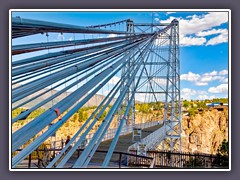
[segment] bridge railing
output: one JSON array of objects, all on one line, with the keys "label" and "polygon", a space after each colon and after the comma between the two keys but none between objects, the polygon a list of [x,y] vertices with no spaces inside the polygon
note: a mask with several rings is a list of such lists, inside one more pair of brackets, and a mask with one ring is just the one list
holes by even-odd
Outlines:
[{"label": "bridge railing", "polygon": [[[128,153],[113,151],[113,157],[111,161],[110,166],[114,166],[117,168],[129,167],[127,168],[135,167],[158,168],[228,168],[229,164],[229,160],[228,156],[222,156],[209,154],[197,153],[192,153],[161,151],[147,151],[146,156],[138,155],[136,150],[132,150]],[[38,168],[42,167],[51,161],[51,157],[43,159],[34,157],[33,154],[37,151],[44,153],[46,153],[46,149],[38,149],[28,156],[17,168]],[[60,152],[62,149],[47,149],[47,155],[54,155],[55,152]],[[104,155],[108,151],[99,150],[95,151],[99,154],[99,157],[105,157]],[[77,151],[75,154],[77,158],[84,149],[77,149]],[[21,149],[16,150],[21,152]],[[100,165],[102,161],[98,163]],[[47,162],[42,162],[44,160]]]},{"label": "bridge railing", "polygon": [[[158,125],[162,124],[164,122],[162,121],[151,121],[153,122],[148,122],[139,124],[135,124],[135,127],[143,129]],[[116,134],[117,128],[112,128],[114,129],[108,129],[108,130],[105,135],[102,141],[106,141],[114,138],[115,134]],[[52,148],[59,149],[64,147],[66,139],[61,139],[63,140],[53,141],[52,140],[51,147]],[[133,129],[132,125],[124,125],[120,134],[121,135],[125,135],[131,133],[132,133]],[[79,148],[83,148],[87,145],[94,135],[94,133],[89,133],[86,137],[85,141],[82,144]],[[80,137],[81,136],[77,137],[75,141],[74,141],[72,145],[73,145],[77,142]]]},{"label": "bridge railing", "polygon": [[[114,158],[111,158],[111,160],[109,164],[109,167],[114,168],[133,168],[138,167],[151,168],[155,168],[155,159],[152,157],[148,157],[130,153],[115,151],[113,153]],[[38,149],[37,151],[44,153],[46,153],[43,155],[47,157],[40,157],[34,158],[31,153],[23,162],[19,164],[16,168],[46,168],[46,167],[49,163],[53,157],[51,157],[52,154],[55,158],[55,152],[59,152],[63,149],[51,149],[53,148],[45,150],[47,149]],[[102,160],[102,158],[99,162],[98,159],[94,159],[97,161],[92,163],[94,164],[92,166],[90,163],[90,168],[101,168]],[[105,157],[108,151],[101,150],[97,150],[95,155],[99,156],[100,157]],[[77,149],[75,154],[75,158],[78,158],[84,149]],[[135,160],[131,163],[127,165],[127,159],[133,159]],[[68,164],[66,168],[71,168],[72,164]],[[16,151],[20,151],[23,149],[19,149]]]},{"label": "bridge railing", "polygon": [[[140,143],[146,145],[146,149],[155,149],[156,146],[162,141],[164,136],[164,132],[165,132],[163,127],[161,128],[160,128],[155,131],[144,138],[142,139]],[[137,150],[138,148],[139,142],[134,143],[133,145],[129,146],[128,151],[133,150]],[[162,121],[158,124],[162,124],[164,122]]]},{"label": "bridge railing", "polygon": [[[228,157],[221,156],[209,154],[197,153],[193,153],[181,152],[183,153],[178,152],[160,151],[155,151],[149,150],[151,151],[147,151],[146,156],[154,158],[155,162],[154,161],[155,168],[228,168],[229,164],[229,162]],[[136,150],[130,150],[129,154],[130,153],[135,154],[136,156],[137,152]],[[129,163],[136,163],[134,158],[131,158]]]}]

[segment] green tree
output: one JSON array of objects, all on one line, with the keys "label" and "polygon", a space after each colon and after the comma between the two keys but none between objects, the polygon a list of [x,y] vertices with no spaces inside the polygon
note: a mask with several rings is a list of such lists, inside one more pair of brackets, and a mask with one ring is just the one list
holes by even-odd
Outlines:
[{"label": "green tree", "polygon": [[228,98],[215,98],[211,101],[213,102],[217,102],[228,103]]},{"label": "green tree", "polygon": [[135,109],[139,111],[140,109],[140,104],[136,104],[135,107]]},{"label": "green tree", "polygon": [[183,107],[185,108],[189,108],[190,106],[190,102],[189,102],[186,100],[184,100],[183,103]]},{"label": "green tree", "polygon": [[195,108],[190,108],[188,111],[188,112],[190,116],[194,116],[195,114]]},{"label": "green tree", "polygon": [[228,156],[229,150],[229,145],[226,139],[224,139],[222,143],[219,147],[217,151],[217,155],[218,154],[222,156]]},{"label": "green tree", "polygon": [[199,101],[197,104],[197,108],[206,108],[207,107],[205,101]]},{"label": "green tree", "polygon": [[71,118],[70,120],[73,122],[75,122],[79,120],[79,113],[74,113],[74,114]]},{"label": "green tree", "polygon": [[143,104],[141,104],[140,107],[139,111],[143,113],[151,113],[151,110],[149,104],[145,103]]},{"label": "green tree", "polygon": [[78,112],[78,120],[79,122],[83,122],[87,120],[88,118],[88,114],[86,110],[82,109],[81,108]]},{"label": "green tree", "polygon": [[228,155],[229,153],[229,145],[226,139],[224,139],[222,143],[219,147],[217,151],[217,155],[219,158],[217,160],[217,164],[219,164],[221,166],[225,166],[225,167],[229,165]]}]

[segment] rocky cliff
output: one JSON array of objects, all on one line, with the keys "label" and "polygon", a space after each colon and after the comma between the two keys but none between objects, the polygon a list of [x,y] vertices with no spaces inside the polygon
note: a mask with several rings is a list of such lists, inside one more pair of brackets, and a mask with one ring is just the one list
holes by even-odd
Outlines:
[{"label": "rocky cliff", "polygon": [[207,110],[204,110],[192,116],[183,116],[182,123],[182,151],[185,152],[198,152],[203,153],[214,154],[216,153],[219,146],[222,142],[224,139],[228,139],[228,108],[224,107],[226,108],[211,108]]}]

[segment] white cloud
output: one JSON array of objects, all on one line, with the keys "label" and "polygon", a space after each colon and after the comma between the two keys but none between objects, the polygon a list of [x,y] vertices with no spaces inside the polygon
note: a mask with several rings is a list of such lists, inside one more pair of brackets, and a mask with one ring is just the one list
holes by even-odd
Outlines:
[{"label": "white cloud", "polygon": [[189,99],[187,100],[192,99],[190,98],[196,94],[196,91],[188,88],[183,88],[181,91],[181,97],[184,99]]},{"label": "white cloud", "polygon": [[181,80],[184,80],[192,82],[198,81],[201,76],[199,74],[195,74],[191,72],[188,72],[188,74],[182,74],[180,77]]},{"label": "white cloud", "polygon": [[224,78],[224,79],[219,80],[224,83],[228,83],[228,78]]},{"label": "white cloud", "polygon": [[67,40],[72,41],[73,41],[73,38],[71,37]]},{"label": "white cloud", "polygon": [[[218,30],[214,29],[213,28],[218,26],[224,23],[228,22],[228,12],[209,12],[209,13],[201,15],[195,15],[189,16],[185,19],[177,17],[178,18],[171,16],[166,20],[161,20],[160,23],[166,23],[170,22],[174,19],[175,19],[179,20],[179,24],[180,42],[181,45],[189,46],[192,45],[213,45],[226,42],[228,41],[228,33],[226,29],[222,29]],[[206,39],[204,36],[214,35],[215,34],[221,34],[211,39],[206,43]]]},{"label": "white cloud", "polygon": [[184,46],[188,46],[197,45],[197,46],[202,45],[207,41],[205,38],[201,37],[191,37],[193,36],[186,37],[188,36],[181,37],[180,35],[180,44]]},{"label": "white cloud", "polygon": [[207,91],[197,90],[187,88],[183,88],[181,91],[181,97],[184,99],[190,100],[191,99],[205,100],[206,99],[212,99],[216,98],[216,96],[208,93]]},{"label": "white cloud", "polygon": [[109,82],[109,84],[115,84],[113,85],[117,84],[117,82],[121,79],[119,77],[115,76],[112,78],[111,79]]},{"label": "white cloud", "polygon": [[206,82],[200,82],[196,81],[195,84],[195,85],[200,86],[205,86],[209,84]]},{"label": "white cloud", "polygon": [[223,33],[219,35],[215,37],[214,37],[207,42],[206,45],[214,45],[222,43],[228,42],[228,33]]},{"label": "white cloud", "polygon": [[202,96],[203,97],[207,95],[207,92],[206,91],[198,90],[191,89],[187,88],[183,88],[181,91],[181,97],[184,99],[189,99],[187,100],[192,99],[194,99],[192,98],[196,95]]},{"label": "white cloud", "polygon": [[217,71],[213,70],[215,71],[213,71],[209,73],[205,73],[202,75],[207,76],[212,76],[217,75]]},{"label": "white cloud", "polygon": [[221,84],[221,85],[214,87],[210,87],[208,90],[208,92],[213,93],[227,93],[228,91],[228,84]]},{"label": "white cloud", "polygon": [[188,82],[193,82],[195,85],[200,86],[204,86],[208,85],[208,83],[212,81],[219,80],[221,82],[228,82],[228,80],[224,75],[228,74],[226,70],[223,70],[219,72],[215,71],[210,72],[202,74],[203,75],[192,73],[193,72],[188,72],[188,74],[182,74],[180,77],[181,80],[190,81]]},{"label": "white cloud", "polygon": [[196,97],[198,98],[197,99],[202,100],[209,99],[213,99],[217,97],[214,95],[210,96],[206,95],[200,95]]},{"label": "white cloud", "polygon": [[182,91],[184,93],[188,93],[189,94],[190,93],[194,95],[196,94],[196,91],[192,89],[187,88],[183,88]]},{"label": "white cloud", "polygon": [[167,82],[167,80],[162,78],[153,78],[152,80],[156,82],[158,85],[162,86],[166,86]]},{"label": "white cloud", "polygon": [[222,76],[208,75],[203,75],[200,80],[200,81],[205,82],[210,82],[216,80],[220,80],[220,81],[224,79],[224,77]]},{"label": "white cloud", "polygon": [[212,76],[203,76],[201,79],[201,81],[206,82],[212,81]]},{"label": "white cloud", "polygon": [[195,34],[201,31],[207,30],[212,28],[213,27],[218,26],[228,21],[228,13],[226,12],[209,12],[208,14],[202,15],[194,15],[188,20],[184,19],[180,19],[179,21],[180,27],[180,31],[183,35],[190,34]]},{"label": "white cloud", "polygon": [[155,21],[159,21],[159,18],[154,18]]},{"label": "white cloud", "polygon": [[211,79],[216,80],[223,81],[225,78],[226,77],[220,76],[215,76]]},{"label": "white cloud", "polygon": [[223,70],[219,72],[219,75],[227,75],[228,74],[228,70]]},{"label": "white cloud", "polygon": [[[196,34],[202,31],[211,29],[213,27],[218,26],[228,21],[228,13],[226,12],[209,12],[208,14],[202,15],[197,15],[189,16],[190,19],[177,18],[179,21],[180,27],[179,25],[180,31],[180,33],[183,35],[192,34]],[[160,22],[165,23],[172,21],[176,17],[172,17],[172,15],[169,19],[160,21]]]},{"label": "white cloud", "polygon": [[228,30],[226,29],[212,29],[210,30],[205,31],[201,31],[197,33],[196,32],[196,36],[207,36],[217,34],[228,34]]},{"label": "white cloud", "polygon": [[145,98],[146,100],[145,95],[146,94],[140,93],[142,94],[139,93],[137,94],[136,94],[135,98],[136,100],[141,102],[145,102]]}]

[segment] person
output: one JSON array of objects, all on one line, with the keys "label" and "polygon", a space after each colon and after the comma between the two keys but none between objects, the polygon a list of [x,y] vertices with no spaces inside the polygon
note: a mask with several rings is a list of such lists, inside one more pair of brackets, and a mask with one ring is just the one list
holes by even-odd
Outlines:
[{"label": "person", "polygon": [[66,140],[65,143],[65,147],[67,144],[70,140],[70,136],[68,135]]}]

